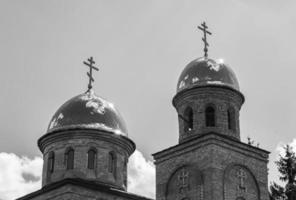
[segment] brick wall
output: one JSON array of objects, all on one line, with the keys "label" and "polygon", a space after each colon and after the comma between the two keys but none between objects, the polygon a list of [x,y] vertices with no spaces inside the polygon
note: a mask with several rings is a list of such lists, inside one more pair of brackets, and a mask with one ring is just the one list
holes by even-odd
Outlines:
[{"label": "brick wall", "polygon": [[[47,137],[42,139],[43,147],[41,148],[43,152],[44,163],[43,167],[42,184],[44,186],[53,182],[59,181],[66,178],[79,178],[89,180],[95,180],[116,186],[121,189],[126,190],[127,176],[127,164],[128,158],[135,148],[131,140],[118,135],[113,135],[110,133],[106,133],[95,131],[80,130],[78,131],[69,131],[61,133],[56,133]],[[65,152],[70,147],[74,149],[74,169],[66,169],[65,156]],[[96,149],[97,153],[95,165],[94,169],[87,169],[88,160],[87,153],[90,148]],[[116,159],[116,168],[115,173],[111,173],[108,171],[109,159],[109,152],[114,152]],[[51,174],[48,170],[48,157],[50,151],[55,153],[54,171]]]},{"label": "brick wall", "polygon": [[[199,138],[195,138],[190,141],[185,142],[168,149],[155,154],[154,155],[156,167],[156,199],[159,200],[169,199],[173,196],[177,200],[180,195],[176,189],[174,194],[167,194],[167,187],[171,184],[170,181],[176,171],[184,166],[192,166],[196,171],[200,170],[203,184],[203,195],[195,193],[197,195],[189,199],[204,200],[231,200],[241,196],[249,200],[268,200],[267,161],[268,163],[268,152],[245,144],[235,140],[231,140],[224,136],[209,133]],[[247,177],[243,183],[247,190],[242,194],[241,194],[236,190],[240,185],[238,177],[233,175],[241,167],[245,172]],[[180,184],[177,179],[174,183],[176,187]],[[197,185],[192,185],[191,188],[199,187]],[[254,191],[258,191],[258,193],[254,195]]]},{"label": "brick wall", "polygon": [[[179,142],[181,142],[201,134],[213,131],[221,133],[240,140],[239,113],[241,107],[243,103],[244,99],[243,95],[239,92],[232,89],[220,87],[201,87],[199,88],[195,88],[181,92],[176,95],[173,100],[173,104],[177,110],[177,114],[183,116],[185,110],[189,105],[193,110],[193,130],[189,131],[184,131],[184,120],[179,116]],[[215,110],[215,114],[216,127],[206,127],[205,116],[205,110],[208,105],[211,105]],[[234,110],[235,126],[233,130],[228,129],[228,118],[227,111],[230,107]]]}]

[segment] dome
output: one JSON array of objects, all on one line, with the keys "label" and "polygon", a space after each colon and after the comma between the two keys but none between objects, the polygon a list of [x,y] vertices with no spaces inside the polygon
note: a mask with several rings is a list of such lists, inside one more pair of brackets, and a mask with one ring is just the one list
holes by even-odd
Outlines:
[{"label": "dome", "polygon": [[222,62],[218,62],[212,59],[202,57],[194,60],[187,65],[181,74],[179,78],[177,88],[177,92],[194,87],[203,86],[216,85],[222,86],[226,86],[239,91],[239,84],[235,75],[233,71],[227,65]]},{"label": "dome", "polygon": [[63,104],[56,112],[52,118],[49,124],[47,132],[51,132],[59,130],[72,129],[78,128],[81,129],[93,129],[106,131],[121,135],[127,136],[127,129],[125,125],[124,121],[120,114],[113,104],[94,94],[93,89],[87,92],[74,97]]}]

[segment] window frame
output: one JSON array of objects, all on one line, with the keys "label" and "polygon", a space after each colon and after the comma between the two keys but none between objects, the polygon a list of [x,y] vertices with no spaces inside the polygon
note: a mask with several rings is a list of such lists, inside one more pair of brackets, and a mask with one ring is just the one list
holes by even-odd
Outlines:
[{"label": "window frame", "polygon": [[235,111],[233,107],[229,107],[227,110],[228,125],[228,129],[234,131],[236,130],[236,119],[235,115],[236,115]]},{"label": "window frame", "polygon": [[113,175],[116,179],[116,175],[117,161],[117,157],[114,151],[110,151],[112,152],[109,152],[108,157],[108,172],[113,174]]},{"label": "window frame", "polygon": [[[215,106],[211,105],[207,105],[205,109],[205,126],[208,127],[215,127],[216,125],[216,111]],[[211,109],[210,111],[208,110]]]},{"label": "window frame", "polygon": [[[74,162],[75,152],[73,148],[72,147],[68,147],[65,152],[65,162],[66,170],[70,170],[74,169]],[[72,153],[73,154],[72,156],[72,160],[69,154]]]},{"label": "window frame", "polygon": [[183,124],[183,128],[184,132],[189,132],[193,130],[194,126],[194,114],[193,110],[191,106],[187,106],[184,111],[183,113],[184,113],[182,117]]},{"label": "window frame", "polygon": [[[92,147],[88,150],[87,155],[87,168],[91,170],[92,170],[96,168],[97,156],[97,149],[93,147]],[[90,159],[90,152],[93,152],[94,156],[93,154],[93,159],[91,162]]]},{"label": "window frame", "polygon": [[48,166],[48,167],[47,171],[50,173],[53,173],[54,171],[55,158],[55,154],[54,151],[50,151],[48,157],[48,164],[47,162]]}]

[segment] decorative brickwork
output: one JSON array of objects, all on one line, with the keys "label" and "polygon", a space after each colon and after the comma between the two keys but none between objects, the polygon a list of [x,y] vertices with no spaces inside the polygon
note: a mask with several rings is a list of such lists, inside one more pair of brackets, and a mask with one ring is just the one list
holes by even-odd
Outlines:
[{"label": "decorative brickwork", "polygon": [[[173,104],[177,110],[179,121],[179,142],[182,142],[202,134],[207,133],[212,131],[227,135],[228,136],[240,140],[239,113],[241,107],[244,101],[243,95],[239,92],[232,89],[227,88],[223,87],[212,87],[202,87],[194,88],[187,90],[181,92],[176,95],[173,100]],[[189,131],[184,131],[186,130],[185,126],[187,125],[185,111],[190,106],[193,110],[193,129]],[[213,108],[215,112],[214,120],[215,126],[207,126],[206,117],[206,110],[209,106]],[[233,117],[232,126],[230,129],[229,120],[229,110],[230,110]]]},{"label": "decorative brickwork", "polygon": [[102,183],[97,183],[88,181],[81,179],[65,179],[55,183],[50,184],[42,189],[27,195],[18,199],[19,200],[43,200],[47,199],[54,200],[111,200],[109,199],[116,200],[152,200],[147,198],[137,195],[129,193],[125,191],[118,190]]},{"label": "decorative brickwork", "polygon": [[[133,151],[134,151],[135,147],[134,143],[126,137],[121,135],[112,135],[109,133],[105,133],[101,131],[87,130],[68,130],[68,131],[53,133],[52,134],[43,136],[39,141],[40,148],[44,156],[44,160],[42,181],[42,185],[45,186],[48,184],[62,180],[66,178],[79,178],[89,180],[95,180],[106,183],[123,190],[126,190],[127,184],[126,186],[127,167],[126,162]],[[73,168],[67,170],[67,156],[66,152],[70,148],[74,150]],[[91,148],[97,152],[93,169],[89,169],[88,153]],[[49,152],[54,152],[55,156],[54,167],[53,165],[54,170],[50,173],[48,161],[50,161],[49,156]],[[112,172],[109,171],[110,167],[109,155],[111,151],[116,158],[116,163],[113,163]]]},{"label": "decorative brickwork", "polygon": [[[269,198],[268,191],[267,170],[268,152],[258,148],[256,148],[221,134],[213,133],[208,133],[192,139],[157,153],[153,155],[155,160],[156,170],[156,200],[166,199],[166,188],[177,169],[181,169],[184,166],[192,166],[195,170],[200,172],[203,182],[203,191],[200,195],[203,195],[203,200],[231,200],[239,196],[237,189],[238,186],[242,186],[241,189],[246,188],[244,197],[251,197],[251,199],[266,200]],[[240,179],[237,175],[237,171],[230,171],[238,166],[245,171],[246,178],[241,180],[245,181],[240,183]],[[258,189],[258,193],[261,197],[252,194]],[[195,195],[194,199],[199,199],[199,194]],[[198,185],[194,185],[190,187],[195,187]]]},{"label": "decorative brickwork", "polygon": [[200,200],[203,196],[203,180],[201,174],[198,169],[197,169],[193,166],[183,166],[179,168],[171,175],[171,176],[166,186],[166,190],[165,195],[167,200],[173,200],[192,199]]}]

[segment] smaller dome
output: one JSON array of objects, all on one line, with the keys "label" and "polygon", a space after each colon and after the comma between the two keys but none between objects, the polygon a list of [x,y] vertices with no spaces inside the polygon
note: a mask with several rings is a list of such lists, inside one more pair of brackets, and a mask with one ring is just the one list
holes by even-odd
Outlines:
[{"label": "smaller dome", "polygon": [[216,62],[215,60],[202,57],[194,60],[187,65],[181,74],[179,78],[177,88],[177,92],[194,87],[202,86],[217,85],[222,86],[226,86],[239,91],[239,84],[235,75],[231,68],[222,62]]},{"label": "smaller dome", "polygon": [[118,111],[113,104],[94,94],[93,89],[87,92],[74,97],[63,104],[56,112],[52,118],[48,127],[47,132],[51,132],[59,130],[72,129],[78,128],[81,129],[94,129],[112,132],[116,134],[123,135],[127,136],[127,129],[123,119]]}]

